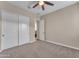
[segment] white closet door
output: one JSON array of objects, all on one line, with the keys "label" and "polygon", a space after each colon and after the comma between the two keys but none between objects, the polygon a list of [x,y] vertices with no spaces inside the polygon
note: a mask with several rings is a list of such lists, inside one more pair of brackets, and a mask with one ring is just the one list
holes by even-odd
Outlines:
[{"label": "white closet door", "polygon": [[2,50],[13,47],[18,45],[18,16],[12,13],[4,12],[2,12],[2,34],[1,47]]},{"label": "white closet door", "polygon": [[25,44],[30,42],[28,41],[30,40],[29,37],[29,18],[25,16],[19,16],[19,45]]}]

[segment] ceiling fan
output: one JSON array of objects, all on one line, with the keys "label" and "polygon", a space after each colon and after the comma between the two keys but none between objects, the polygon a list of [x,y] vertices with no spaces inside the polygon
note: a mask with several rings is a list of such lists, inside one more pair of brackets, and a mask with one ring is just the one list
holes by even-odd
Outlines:
[{"label": "ceiling fan", "polygon": [[32,7],[34,8],[38,6],[39,4],[42,8],[42,10],[46,10],[45,9],[44,5],[46,4],[51,6],[55,5],[51,3],[46,1],[39,1]]}]

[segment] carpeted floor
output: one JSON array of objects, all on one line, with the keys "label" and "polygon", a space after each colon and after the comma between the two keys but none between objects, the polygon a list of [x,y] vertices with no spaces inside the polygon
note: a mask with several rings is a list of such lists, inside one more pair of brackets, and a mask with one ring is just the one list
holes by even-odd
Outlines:
[{"label": "carpeted floor", "polygon": [[0,57],[9,58],[78,58],[79,56],[79,51],[74,49],[69,48],[58,45],[57,45],[50,43],[49,43],[45,41],[37,40],[39,41],[33,42],[35,43],[26,44],[21,46],[8,49],[7,49],[0,53]]}]

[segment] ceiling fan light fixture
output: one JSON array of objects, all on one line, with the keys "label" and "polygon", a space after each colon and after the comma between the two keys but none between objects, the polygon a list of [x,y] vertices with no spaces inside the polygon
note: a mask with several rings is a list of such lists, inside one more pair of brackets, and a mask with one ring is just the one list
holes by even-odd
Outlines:
[{"label": "ceiling fan light fixture", "polygon": [[39,5],[42,5],[40,6],[44,5],[44,2],[43,1],[39,1]]},{"label": "ceiling fan light fixture", "polygon": [[55,4],[45,1],[39,1],[32,7],[34,8],[38,6],[38,5],[42,7],[42,10],[45,10],[45,6],[44,5],[46,4],[52,6]]}]

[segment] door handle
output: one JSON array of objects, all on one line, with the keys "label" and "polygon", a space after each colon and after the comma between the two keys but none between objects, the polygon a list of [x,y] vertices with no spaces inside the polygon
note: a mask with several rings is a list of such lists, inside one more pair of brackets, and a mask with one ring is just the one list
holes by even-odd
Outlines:
[{"label": "door handle", "polygon": [[4,35],[6,34],[2,34],[2,37],[6,36]]}]

